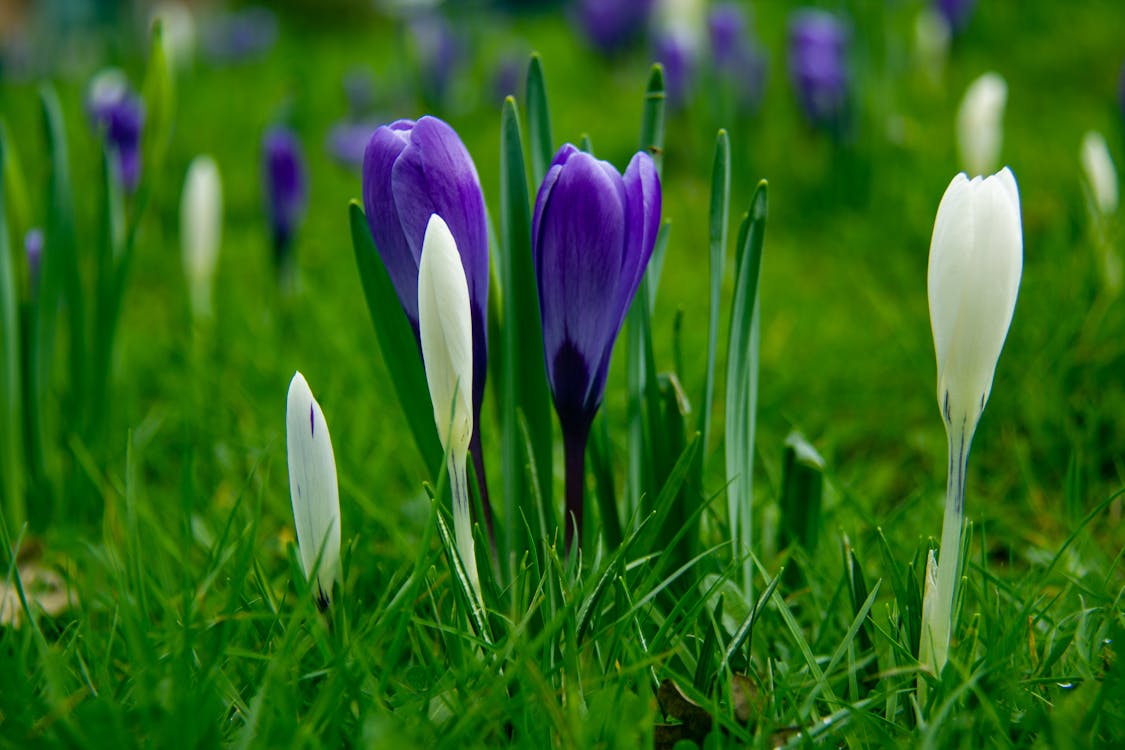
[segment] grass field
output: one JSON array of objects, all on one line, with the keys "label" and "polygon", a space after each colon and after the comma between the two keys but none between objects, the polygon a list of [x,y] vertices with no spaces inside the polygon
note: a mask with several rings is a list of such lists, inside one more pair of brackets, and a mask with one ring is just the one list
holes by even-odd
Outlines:
[{"label": "grass field", "polygon": [[[684,520],[689,554],[655,521],[619,549],[588,543],[579,565],[552,534],[485,574],[489,635],[471,623],[435,517],[449,515],[443,483],[416,449],[371,323],[352,247],[347,204],[361,195],[360,175],[329,160],[323,145],[330,126],[346,112],[342,77],[358,66],[371,70],[383,120],[437,114],[455,127],[475,160],[492,224],[500,236],[501,102],[491,78],[501,56],[541,54],[556,146],[588,136],[597,155],[622,169],[638,147],[651,56],[642,45],[608,61],[586,49],[558,10],[512,17],[458,16],[474,47],[446,103],[423,103],[403,31],[387,19],[282,13],[278,43],[262,58],[222,67],[204,59],[177,75],[171,137],[163,167],[143,178],[152,193],[138,230],[101,411],[82,400],[65,305],[45,404],[47,481],[26,485],[27,526],[6,526],[2,564],[9,587],[22,580],[30,611],[0,627],[0,747],[306,747],[672,747],[678,739],[707,746],[1112,747],[1125,743],[1125,527],[1125,306],[1100,285],[1078,154],[1086,130],[1102,131],[1118,164],[1125,164],[1125,122],[1118,98],[1125,13],[1116,0],[1075,3],[981,1],[954,45],[941,83],[929,81],[911,57],[915,2],[833,2],[853,23],[855,135],[842,144],[805,124],[788,77],[785,50],[788,3],[755,3],[755,27],[770,58],[766,93],[759,113],[721,122],[709,90],[666,118],[662,186],[670,237],[651,324],[655,371],[675,371],[691,406],[680,441],[690,446],[707,369],[708,223],[715,131],[724,126],[731,140],[731,214],[717,373],[724,373],[737,225],[762,178],[770,191],[760,280],[760,345],[753,511],[753,586],[742,587],[729,543],[721,383],[695,507],[685,507],[672,464],[643,467],[663,478],[640,506]],[[1025,257],[1018,303],[968,467],[966,553],[950,662],[940,678],[919,675],[918,636],[924,556],[941,529],[946,458],[926,297],[927,256],[937,206],[958,165],[954,113],[967,83],[991,69],[1009,82],[1002,158],[1020,182]],[[101,148],[82,108],[89,70],[0,83],[6,150],[22,162],[32,225],[51,225],[47,192],[52,163],[37,91],[46,82],[58,92],[70,151],[79,280],[92,286],[103,229]],[[344,580],[327,614],[317,612],[297,556],[286,464],[285,391],[295,369],[307,376],[331,429],[340,481]],[[263,206],[261,134],[284,113],[304,142],[309,166],[309,208],[295,244],[300,286],[295,296],[278,292]],[[212,321],[192,322],[180,260],[179,193],[189,161],[210,152],[222,173],[224,223]],[[631,389],[624,331],[617,345],[602,411],[611,483],[627,515]],[[823,456],[820,512],[794,507],[784,444],[795,429]],[[503,508],[501,381],[493,367],[481,419],[493,501]],[[70,605],[55,615],[39,611],[30,578],[43,569],[60,575]],[[145,43],[107,55],[139,86],[146,70]],[[555,424],[553,492],[561,518],[563,446]],[[5,192],[13,259],[24,239]],[[782,529],[795,518],[811,531],[791,544]],[[605,491],[590,470],[588,496]]]}]

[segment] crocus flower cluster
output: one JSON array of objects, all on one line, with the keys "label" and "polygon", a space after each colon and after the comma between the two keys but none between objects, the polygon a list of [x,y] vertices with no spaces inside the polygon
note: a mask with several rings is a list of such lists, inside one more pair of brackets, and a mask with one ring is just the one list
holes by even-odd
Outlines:
[{"label": "crocus flower cluster", "polygon": [[834,14],[819,10],[806,9],[793,13],[789,25],[789,63],[791,78],[801,106],[809,122],[840,136],[845,131],[850,106],[850,69],[848,59],[850,32],[842,20]]},{"label": "crocus flower cluster", "polygon": [[372,135],[366,149],[363,168],[363,201],[370,231],[403,309],[419,341],[418,276],[422,249],[431,215],[440,216],[452,235],[467,281],[472,332],[472,422],[474,428],[470,447],[482,495],[488,530],[492,528],[479,435],[480,413],[487,373],[487,314],[489,275],[488,235],[484,199],[475,165],[456,132],[444,121],[427,115],[417,121],[401,120],[378,128]]},{"label": "crocus flower cluster", "polygon": [[640,37],[648,26],[655,0],[576,0],[573,16],[576,25],[583,38],[601,54],[610,55],[619,52]]},{"label": "crocus flower cluster", "polygon": [[958,578],[966,469],[972,438],[991,391],[996,366],[1013,316],[1022,270],[1023,245],[1018,187],[1010,170],[1006,168],[993,176],[969,178],[963,173],[954,177],[939,204],[930,250],[928,273],[928,295],[937,366],[937,400],[948,437],[948,481],[939,564],[929,566],[932,578],[924,597],[920,661],[938,674],[946,663],[950,639],[955,582]]},{"label": "crocus flower cluster", "polygon": [[118,178],[126,191],[132,192],[139,182],[141,166],[141,139],[145,112],[143,102],[138,94],[133,91],[120,71],[109,70],[101,72],[90,82],[87,98],[87,109],[95,126],[100,130],[111,153]]},{"label": "crocus flower cluster", "polygon": [[277,125],[267,131],[263,141],[263,176],[267,214],[271,231],[275,264],[280,276],[287,277],[291,272],[293,240],[305,213],[307,196],[307,175],[302,147],[295,133],[285,126]]},{"label": "crocus flower cluster", "polygon": [[717,76],[723,85],[734,90],[736,103],[741,110],[753,112],[758,108],[764,94],[767,69],[767,62],[758,42],[751,33],[750,22],[742,7],[733,3],[722,3],[715,6],[709,14],[707,24],[713,65]]},{"label": "crocus flower cluster", "polygon": [[533,219],[532,235],[548,380],[563,433],[566,458],[566,538],[569,545],[581,538],[583,512],[584,456],[590,426],[603,397],[612,350],[627,311],[644,274],[655,243],[661,212],[661,188],[653,161],[646,153],[636,153],[622,176],[613,166],[567,144],[558,151],[538,192]]}]

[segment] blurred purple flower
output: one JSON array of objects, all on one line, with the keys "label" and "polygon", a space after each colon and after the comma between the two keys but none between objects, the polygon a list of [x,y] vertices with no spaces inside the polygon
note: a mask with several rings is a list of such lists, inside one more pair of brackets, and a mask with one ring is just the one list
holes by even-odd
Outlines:
[{"label": "blurred purple flower", "polygon": [[764,95],[767,69],[767,61],[752,34],[749,21],[742,7],[732,3],[723,3],[714,8],[708,18],[708,27],[713,65],[720,80],[734,92],[735,101],[739,109],[752,112],[758,108]]},{"label": "blurred purple flower", "polygon": [[358,119],[369,115],[375,103],[375,85],[373,75],[367,67],[357,67],[348,71],[343,78],[343,86],[348,107],[349,117]]},{"label": "blurred purple flower", "polygon": [[464,46],[447,19],[436,11],[416,16],[411,20],[409,26],[417,54],[421,84],[425,98],[434,104],[445,104],[456,72],[465,57]]},{"label": "blurred purple flower", "polygon": [[24,243],[29,276],[29,280],[33,297],[38,286],[44,243],[44,235],[42,229],[34,226],[25,233]]},{"label": "blurred purple flower", "polygon": [[613,346],[652,253],[660,221],[661,193],[659,178],[649,154],[635,154],[623,176],[612,166],[567,144],[559,150],[538,191],[533,218],[532,239],[544,341],[546,368],[557,414],[563,431],[566,460],[566,538],[568,546],[581,537],[584,476],[584,455],[590,425],[602,401]]},{"label": "blurred purple flower", "polygon": [[848,63],[849,31],[841,20],[833,14],[825,11],[807,9],[795,12],[790,18],[789,35],[789,62],[791,76],[801,105],[807,117],[813,124],[831,129],[838,134],[843,128],[849,102],[850,73]]},{"label": "blurred purple flower", "polygon": [[291,260],[291,248],[296,231],[303,219],[307,201],[308,180],[302,146],[294,132],[282,125],[276,125],[266,132],[263,142],[263,173],[267,214],[271,230],[276,263],[279,273],[286,274]]},{"label": "blurred purple flower", "polygon": [[665,89],[668,106],[673,109],[681,109],[686,105],[694,89],[698,54],[697,49],[685,35],[673,29],[658,35],[654,42],[654,59],[662,64],[664,71]]},{"label": "blurred purple flower", "polygon": [[363,165],[365,150],[370,139],[378,124],[370,121],[345,121],[336,122],[329,131],[326,140],[326,149],[329,154],[338,164],[358,171]]},{"label": "blurred purple flower", "polygon": [[245,61],[263,56],[274,46],[278,37],[279,27],[277,16],[272,10],[261,6],[249,6],[239,11],[226,13],[217,17],[205,28],[203,36],[203,47],[206,54],[211,60],[221,63],[233,63]]},{"label": "blurred purple flower", "polygon": [[112,155],[116,170],[122,185],[127,192],[132,192],[139,182],[141,163],[140,142],[145,116],[143,101],[133,92],[124,76],[117,71],[109,70],[97,75],[89,87],[86,104],[87,110],[96,128],[101,132]]},{"label": "blurred purple flower", "polygon": [[584,38],[602,54],[610,55],[619,51],[644,34],[647,28],[654,4],[654,0],[576,0],[573,14],[579,30]]},{"label": "blurred purple flower", "polygon": [[936,9],[944,18],[952,31],[957,32],[963,29],[967,24],[976,4],[976,0],[935,0],[934,5]]},{"label": "blurred purple flower", "polygon": [[418,275],[424,237],[431,214],[439,215],[450,230],[462,260],[469,292],[473,345],[473,434],[469,446],[481,491],[486,524],[491,538],[492,526],[480,439],[480,414],[487,374],[487,323],[489,272],[489,253],[487,219],[479,177],[471,157],[455,130],[439,118],[426,116],[416,121],[402,120],[379,127],[371,136],[364,155],[362,178],[363,203],[372,237],[415,335],[419,340]]},{"label": "blurred purple flower", "polygon": [[524,75],[527,64],[528,55],[523,53],[506,55],[498,61],[493,78],[493,88],[497,100],[502,102],[507,96],[522,94]]}]

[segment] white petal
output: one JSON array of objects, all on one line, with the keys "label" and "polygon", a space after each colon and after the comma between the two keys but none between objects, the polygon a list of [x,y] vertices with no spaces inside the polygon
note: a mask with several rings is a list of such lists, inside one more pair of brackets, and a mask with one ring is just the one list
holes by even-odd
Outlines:
[{"label": "white petal", "polygon": [[1094,204],[1102,214],[1110,214],[1116,211],[1119,199],[1117,174],[1105,138],[1099,133],[1092,131],[1085,133],[1081,149],[1081,159],[1086,178]]},{"label": "white petal", "polygon": [[221,241],[222,209],[222,192],[220,175],[215,160],[206,154],[195,158],[189,166],[181,199],[181,241],[184,271],[188,284],[192,308],[197,316],[209,315],[211,307],[211,289]]},{"label": "white petal", "polygon": [[1012,173],[1006,169],[994,176],[969,181],[961,174],[952,181],[938,209],[930,253],[928,277],[929,302],[938,373],[937,395],[940,407],[949,425],[967,424],[970,434],[989,396],[995,369],[1013,315],[1022,269],[1022,235],[1018,191]]},{"label": "white petal", "polygon": [[333,581],[338,580],[341,531],[337,475],[330,435],[320,406],[313,396],[302,374],[295,372],[288,391],[286,419],[289,477],[293,510],[301,559],[306,576],[317,570],[318,597],[323,603],[331,594]]},{"label": "white petal", "polygon": [[998,73],[989,72],[974,80],[967,89],[957,114],[957,135],[962,163],[971,175],[987,174],[998,167],[1003,137],[1002,120],[1007,97],[1007,83]]},{"label": "white petal", "polygon": [[473,427],[473,416],[471,406],[473,347],[468,286],[455,240],[443,219],[435,213],[430,218],[424,238],[419,267],[419,326],[423,359],[438,432],[444,449],[455,455],[461,455],[467,450]]}]

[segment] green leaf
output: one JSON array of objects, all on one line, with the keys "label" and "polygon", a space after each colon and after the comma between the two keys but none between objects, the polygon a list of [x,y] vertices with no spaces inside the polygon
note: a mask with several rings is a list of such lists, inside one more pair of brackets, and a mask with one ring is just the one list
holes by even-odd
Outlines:
[{"label": "green leaf", "polygon": [[149,59],[141,94],[145,104],[145,126],[142,138],[142,165],[145,175],[153,180],[160,175],[170,139],[173,122],[175,103],[173,75],[167,58],[163,41],[164,31],[159,21],[153,25]]},{"label": "green leaf", "polygon": [[665,92],[663,70],[661,64],[654,64],[651,70],[645,96],[640,135],[640,149],[650,153],[659,175],[662,170],[665,121]]},{"label": "green leaf", "polygon": [[[0,509],[11,533],[18,535],[26,517],[24,486],[21,362],[21,337],[19,327],[15,270],[10,244],[7,211],[9,199],[8,179],[0,180]],[[0,174],[7,175],[9,158],[5,129],[0,126]]]},{"label": "green leaf", "polygon": [[[794,431],[786,438],[782,464],[782,478],[779,505],[778,546],[780,550],[792,544],[799,544],[811,557],[818,541],[823,488],[824,460],[811,444],[801,435]],[[787,583],[795,587],[800,579],[800,572],[796,564],[790,564]]]},{"label": "green leaf", "polygon": [[354,251],[363,289],[384,361],[391,378],[397,400],[402,408],[418,449],[432,476],[437,476],[440,470],[443,452],[438,437],[422,361],[414,334],[371,236],[363,210],[355,200],[349,204],[349,217]]},{"label": "green leaf", "polygon": [[550,397],[543,352],[542,330],[531,240],[531,211],[518,112],[514,98],[508,97],[502,109],[500,166],[501,178],[501,247],[500,260],[503,307],[503,367],[505,388],[501,396],[503,428],[503,462],[506,493],[505,526],[509,541],[510,560],[519,559],[526,548],[526,540],[517,541],[523,528],[523,518],[532,518],[536,514],[526,505],[530,497],[525,481],[526,473],[519,459],[522,453],[518,414],[523,412],[540,480],[538,491],[544,502],[550,503],[553,453]]},{"label": "green leaf", "polygon": [[[31,226],[31,210],[24,173],[17,152],[13,149],[5,149],[3,167],[0,174],[4,183],[3,187],[6,201],[8,229],[12,238],[20,240]],[[6,143],[13,143],[6,122],[0,119],[0,137]]]},{"label": "green leaf", "polygon": [[540,185],[554,156],[554,150],[545,80],[540,56],[536,53],[531,56],[527,77],[528,123],[532,171],[535,186]]},{"label": "green leaf", "polygon": [[725,130],[719,130],[716,140],[712,172],[711,195],[709,218],[709,263],[710,289],[707,360],[704,392],[700,409],[700,427],[703,443],[701,458],[706,461],[712,416],[712,404],[714,399],[715,377],[721,298],[721,288],[725,262],[729,217],[731,176],[730,171],[731,160],[729,138]]},{"label": "green leaf", "polygon": [[725,458],[728,487],[728,512],[734,559],[744,559],[743,583],[748,599],[752,578],[752,570],[746,552],[751,549],[752,516],[751,512],[753,455],[757,397],[758,361],[758,285],[768,204],[767,184],[762,180],[755,192],[739,233],[740,243],[728,342],[725,404],[726,428]]}]

